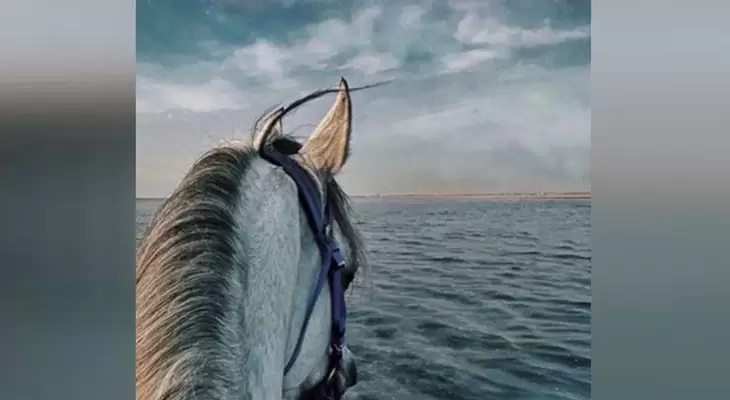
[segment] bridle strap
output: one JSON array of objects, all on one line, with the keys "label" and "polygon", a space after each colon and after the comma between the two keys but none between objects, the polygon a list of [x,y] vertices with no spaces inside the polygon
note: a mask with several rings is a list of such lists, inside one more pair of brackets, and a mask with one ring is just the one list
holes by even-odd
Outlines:
[{"label": "bridle strap", "polygon": [[285,366],[284,371],[285,376],[289,371],[300,353],[304,335],[308,326],[315,305],[324,286],[325,280],[329,280],[331,293],[332,328],[330,344],[330,375],[343,368],[343,349],[346,343],[346,308],[342,272],[345,262],[341,251],[334,241],[332,229],[332,214],[330,204],[323,200],[319,190],[314,180],[308,172],[294,160],[288,156],[272,148],[266,148],[261,154],[263,158],[275,165],[280,166],[283,170],[295,183],[298,189],[298,196],[314,234],[316,242],[320,252],[322,263],[317,281],[308,302],[305,317],[293,352]]}]

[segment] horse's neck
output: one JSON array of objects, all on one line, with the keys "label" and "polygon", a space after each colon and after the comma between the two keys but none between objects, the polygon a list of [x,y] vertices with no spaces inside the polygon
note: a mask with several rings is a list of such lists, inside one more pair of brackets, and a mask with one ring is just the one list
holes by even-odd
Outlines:
[{"label": "horse's neck", "polygon": [[[241,329],[242,362],[240,387],[243,398],[254,400],[282,399],[283,374],[291,314],[293,295],[296,290],[297,275],[295,270],[300,250],[300,221],[296,212],[281,213],[281,210],[298,210],[297,196],[250,196],[244,211],[239,212],[237,225],[243,230],[239,234],[241,259],[237,260],[240,276],[232,290],[236,302],[240,305],[238,317]],[[256,184],[249,190],[256,190]]]},{"label": "horse's neck", "polygon": [[240,325],[243,334],[240,338],[242,348],[241,385],[241,391],[245,399],[257,400],[272,399],[281,399],[285,351],[288,317],[284,311],[292,309],[284,290],[293,286],[285,284],[288,280],[281,265],[276,265],[278,258],[272,258],[268,262],[254,263],[249,266],[242,279],[241,293],[238,302],[241,306]]}]

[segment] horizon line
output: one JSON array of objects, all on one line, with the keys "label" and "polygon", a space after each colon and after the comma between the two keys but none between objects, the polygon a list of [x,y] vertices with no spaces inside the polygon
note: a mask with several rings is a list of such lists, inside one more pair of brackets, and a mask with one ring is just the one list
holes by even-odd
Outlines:
[{"label": "horizon line", "polygon": [[[439,197],[443,198],[452,197],[556,197],[579,198],[592,198],[592,191],[588,190],[582,191],[545,191],[523,192],[504,192],[448,193],[386,193],[358,194],[348,195],[352,198],[393,198],[416,197],[424,198],[429,197]],[[144,196],[140,197],[136,197],[136,200],[163,200],[168,197],[155,197]]]}]

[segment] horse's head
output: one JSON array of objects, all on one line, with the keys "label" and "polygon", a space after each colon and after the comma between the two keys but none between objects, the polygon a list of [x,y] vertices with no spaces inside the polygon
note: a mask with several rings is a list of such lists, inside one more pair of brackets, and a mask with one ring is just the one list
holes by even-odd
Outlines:
[{"label": "horse's head", "polygon": [[[281,117],[307,100],[274,111],[257,124],[251,146],[225,146],[212,151],[198,161],[157,213],[139,250],[137,273],[137,377],[138,399],[182,399],[203,398],[228,399],[319,398],[335,387],[340,394],[357,382],[356,364],[350,351],[338,345],[335,332],[341,323],[337,309],[344,305],[337,287],[347,290],[364,260],[364,249],[354,222],[350,218],[348,199],[334,179],[348,161],[351,132],[351,106],[348,86],[343,79],[334,105],[303,145],[281,132]],[[319,236],[304,202],[301,181],[308,181],[319,200],[315,206],[320,216],[332,215],[331,224]],[[308,178],[298,178],[271,158],[273,153],[293,162]],[[337,245],[345,261],[342,268],[328,261],[335,258],[328,243]],[[316,289],[322,269],[339,269],[337,275],[324,275],[321,291]],[[318,98],[325,90],[307,97]],[[332,359],[341,360],[335,369]]]},{"label": "horse's head", "polygon": [[[343,292],[348,289],[363,261],[363,247],[355,224],[351,219],[347,197],[334,179],[348,161],[351,136],[351,101],[346,81],[342,79],[336,101],[304,145],[282,134],[281,119],[288,111],[287,107],[276,110],[263,120],[262,128],[254,138],[254,148],[267,159],[276,164],[267,154],[274,152],[292,159],[311,180],[311,192],[316,192],[322,199],[312,206],[318,210],[308,213],[306,200],[302,194],[308,190],[296,178],[296,174],[284,167],[273,173],[276,181],[296,184],[281,184],[277,196],[299,204],[300,214],[299,231],[291,232],[300,237],[296,269],[299,273],[288,332],[287,362],[285,366],[284,387],[285,398],[317,398],[335,386],[337,391],[342,393],[357,382],[357,370],[354,358],[347,347],[332,349],[333,345],[339,347],[333,339],[334,331],[345,327],[332,326],[339,322],[336,308],[344,306],[344,300],[337,306],[339,292],[330,285],[340,285]],[[340,275],[334,283],[323,270],[329,260],[323,260],[323,244],[315,239],[317,229],[308,218],[317,213],[323,217],[331,213],[330,229],[326,229],[329,241],[340,250],[345,261]],[[342,352],[339,369],[333,365],[332,351]],[[317,290],[316,285],[321,278],[324,290]]]}]

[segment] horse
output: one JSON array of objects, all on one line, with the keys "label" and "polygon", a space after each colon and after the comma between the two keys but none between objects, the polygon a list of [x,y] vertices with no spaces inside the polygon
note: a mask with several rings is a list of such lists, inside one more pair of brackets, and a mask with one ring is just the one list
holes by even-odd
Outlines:
[{"label": "horse", "polygon": [[[349,158],[352,126],[351,92],[367,87],[350,88],[343,77],[338,88],[316,91],[257,119],[250,140],[216,146],[198,159],[156,213],[143,238],[137,254],[136,281],[136,391],[138,400],[185,400],[190,399],[243,400],[339,398],[357,382],[357,369],[353,354],[345,347],[332,346],[333,328],[341,323],[330,314],[339,307],[334,290],[342,284],[341,292],[348,291],[359,270],[367,268],[367,258],[361,234],[353,220],[350,200],[335,179]],[[333,105],[304,144],[283,133],[281,119],[298,106],[329,93],[338,93]],[[341,267],[340,279],[324,281],[324,290],[312,290],[327,262],[308,215],[326,210],[332,215],[329,236],[344,260],[332,268]],[[309,214],[302,201],[301,180],[309,180],[322,200]],[[273,152],[289,160],[308,177],[294,179],[290,171],[265,156]],[[339,351],[338,366],[332,368],[331,357]],[[320,390],[335,385],[337,390]]]}]

